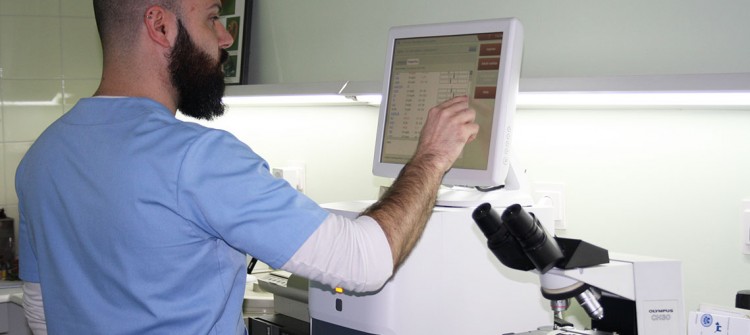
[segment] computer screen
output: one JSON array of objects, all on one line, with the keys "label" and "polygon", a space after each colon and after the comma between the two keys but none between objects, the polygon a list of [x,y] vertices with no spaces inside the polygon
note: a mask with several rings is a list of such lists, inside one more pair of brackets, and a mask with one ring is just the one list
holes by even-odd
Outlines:
[{"label": "computer screen", "polygon": [[470,106],[477,111],[476,121],[480,127],[477,139],[466,146],[450,171],[444,176],[443,185],[454,185],[490,187],[504,184],[509,167],[509,153],[512,136],[512,125],[521,66],[523,33],[520,21],[511,18],[411,26],[393,27],[389,33],[383,92],[379,118],[373,169],[375,176],[396,177],[415,152],[421,130],[430,108],[456,96],[465,95],[470,98]]}]

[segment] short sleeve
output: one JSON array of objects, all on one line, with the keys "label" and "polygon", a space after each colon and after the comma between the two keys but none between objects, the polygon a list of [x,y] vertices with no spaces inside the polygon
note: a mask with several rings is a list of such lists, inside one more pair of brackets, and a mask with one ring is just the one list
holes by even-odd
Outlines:
[{"label": "short sleeve", "polygon": [[31,243],[31,237],[28,224],[25,221],[23,210],[19,208],[20,215],[19,220],[19,236],[18,241],[19,263],[19,274],[22,280],[29,282],[40,283],[37,259]]},{"label": "short sleeve", "polygon": [[271,175],[267,162],[229,133],[219,130],[210,130],[197,138],[190,146],[183,160],[178,178],[177,203],[183,214],[200,229],[211,235],[223,240],[232,247],[249,254],[277,269],[284,264],[327,217],[328,213],[313,201],[293,188],[284,180],[275,178]]}]

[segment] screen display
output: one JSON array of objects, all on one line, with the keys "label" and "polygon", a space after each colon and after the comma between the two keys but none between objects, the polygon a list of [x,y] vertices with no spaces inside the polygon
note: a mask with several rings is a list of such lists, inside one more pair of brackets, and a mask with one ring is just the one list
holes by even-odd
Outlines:
[{"label": "screen display", "polygon": [[480,170],[487,169],[490,150],[493,120],[502,46],[503,32],[490,33],[397,39],[394,44],[390,84],[387,100],[387,107],[380,161],[384,163],[405,164],[410,160],[416,150],[420,133],[430,108],[456,96],[467,95],[470,99],[470,105],[477,113],[476,121],[480,127],[477,139],[467,145],[453,167],[458,168]]}]

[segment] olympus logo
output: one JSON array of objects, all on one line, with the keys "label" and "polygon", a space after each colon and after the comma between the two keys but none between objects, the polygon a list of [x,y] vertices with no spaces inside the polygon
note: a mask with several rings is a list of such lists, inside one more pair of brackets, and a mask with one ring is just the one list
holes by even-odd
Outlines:
[{"label": "olympus logo", "polygon": [[651,315],[651,320],[654,321],[667,321],[671,320],[671,314],[675,312],[674,311],[673,309],[650,309],[649,312]]},{"label": "olympus logo", "polygon": [[674,310],[672,309],[651,309],[650,308],[649,313],[653,314],[658,313],[674,313]]}]

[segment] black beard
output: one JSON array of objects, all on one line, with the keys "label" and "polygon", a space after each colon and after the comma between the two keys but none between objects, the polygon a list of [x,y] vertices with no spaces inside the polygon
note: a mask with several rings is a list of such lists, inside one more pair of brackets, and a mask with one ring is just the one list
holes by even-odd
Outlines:
[{"label": "black beard", "polygon": [[178,92],[177,109],[185,115],[199,119],[210,120],[216,117],[223,115],[225,107],[222,101],[225,89],[224,74],[222,65],[228,57],[227,50],[219,49],[221,57],[217,63],[211,56],[197,47],[180,21],[178,19],[178,33],[175,45],[169,56],[170,60],[169,68],[171,76],[171,82]]}]

